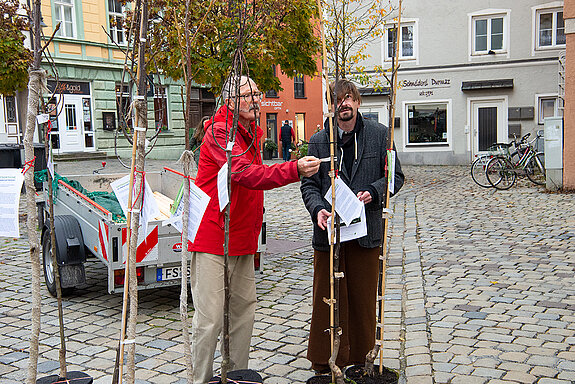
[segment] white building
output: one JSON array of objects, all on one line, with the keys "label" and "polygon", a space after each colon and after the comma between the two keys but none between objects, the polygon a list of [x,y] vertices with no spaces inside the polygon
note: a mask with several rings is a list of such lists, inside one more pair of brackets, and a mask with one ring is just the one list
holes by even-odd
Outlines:
[{"label": "white building", "polygon": [[[563,17],[563,1],[545,2],[534,0],[506,0],[448,1],[404,0],[403,5],[400,40],[400,68],[398,74],[400,88],[397,95],[395,141],[403,164],[466,164],[494,142],[507,142],[514,137],[543,130],[543,117],[562,115],[559,95],[559,57],[565,49],[565,35]],[[368,68],[378,64],[391,67],[393,24],[386,24],[383,38],[371,47]],[[386,108],[389,102],[387,95],[364,93],[361,111],[387,124]]]}]

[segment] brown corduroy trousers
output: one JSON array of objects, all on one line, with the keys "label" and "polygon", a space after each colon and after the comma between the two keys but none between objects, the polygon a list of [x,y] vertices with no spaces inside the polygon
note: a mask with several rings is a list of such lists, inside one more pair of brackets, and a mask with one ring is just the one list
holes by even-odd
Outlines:
[{"label": "brown corduroy trousers", "polygon": [[[375,339],[376,315],[376,300],[379,269],[378,257],[380,248],[364,248],[359,245],[357,240],[341,243],[339,271],[344,272],[344,277],[340,279],[339,316],[340,326],[342,330],[340,347],[336,363],[339,367],[364,363],[366,354],[374,347]],[[312,369],[319,371],[329,370],[328,361],[331,354],[330,349],[329,318],[329,305],[324,302],[324,298],[329,298],[330,292],[329,252],[325,252],[314,250],[313,308],[307,357],[312,363]]]}]

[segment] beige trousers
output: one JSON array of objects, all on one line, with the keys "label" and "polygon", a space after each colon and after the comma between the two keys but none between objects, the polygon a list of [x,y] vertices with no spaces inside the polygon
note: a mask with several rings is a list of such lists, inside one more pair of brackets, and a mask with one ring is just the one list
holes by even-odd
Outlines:
[{"label": "beige trousers", "polygon": [[[193,252],[191,259],[191,283],[193,303],[195,310],[192,321],[192,334],[193,384],[207,383],[213,376],[213,363],[217,342],[223,328],[224,289],[223,274],[223,256],[197,252]],[[230,369],[246,369],[248,365],[249,351],[254,321],[256,302],[256,292],[254,270],[254,255],[249,255],[229,257],[230,311]]]}]

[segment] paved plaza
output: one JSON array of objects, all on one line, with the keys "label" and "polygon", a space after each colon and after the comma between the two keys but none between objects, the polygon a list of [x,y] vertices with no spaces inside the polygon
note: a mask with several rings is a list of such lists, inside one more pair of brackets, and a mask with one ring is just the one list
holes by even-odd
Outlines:
[{"label": "paved plaza", "polygon": [[[537,383],[542,384],[575,383],[575,194],[548,193],[524,180],[508,191],[484,190],[473,183],[466,167],[405,166],[406,183],[398,195],[392,199],[393,218],[390,222],[390,237],[386,279],[384,339],[382,353],[384,365],[400,372],[400,384],[464,383],[471,384]],[[311,309],[312,268],[311,223],[300,196],[298,184],[266,192],[268,252],[265,256],[263,273],[257,275],[258,305],[249,366],[257,370],[269,384],[303,383],[313,374],[305,357]],[[120,326],[122,294],[107,294],[102,264],[90,260],[86,266],[87,284],[64,301],[68,370],[79,370],[89,373],[97,384],[111,383]],[[21,239],[0,239],[0,384],[24,383],[26,374],[30,329],[30,273],[27,242],[25,234]],[[139,301],[136,354],[138,383],[186,383],[179,310],[179,287],[139,291]],[[56,302],[42,285],[42,324],[40,343],[39,377],[57,373],[59,340]],[[93,161],[80,164],[61,163],[58,172],[67,176],[77,169],[90,174],[100,163]],[[148,171],[161,169],[161,162],[149,162]],[[115,170],[114,160],[108,160],[107,170]]]}]

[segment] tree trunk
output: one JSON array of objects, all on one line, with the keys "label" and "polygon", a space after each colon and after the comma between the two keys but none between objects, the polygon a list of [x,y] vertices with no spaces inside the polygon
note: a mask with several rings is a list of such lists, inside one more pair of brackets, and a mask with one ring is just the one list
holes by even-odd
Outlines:
[{"label": "tree trunk", "polygon": [[188,384],[192,384],[193,378],[193,362],[191,352],[191,348],[189,328],[188,305],[188,277],[186,272],[188,267],[189,253],[187,244],[188,239],[189,206],[191,165],[193,161],[193,152],[189,151],[184,151],[179,161],[183,164],[185,178],[184,179],[184,193],[182,201],[183,206],[182,227],[182,237],[181,282],[180,305],[180,315],[182,326],[182,332],[184,344],[184,353],[186,364],[186,371]]}]

